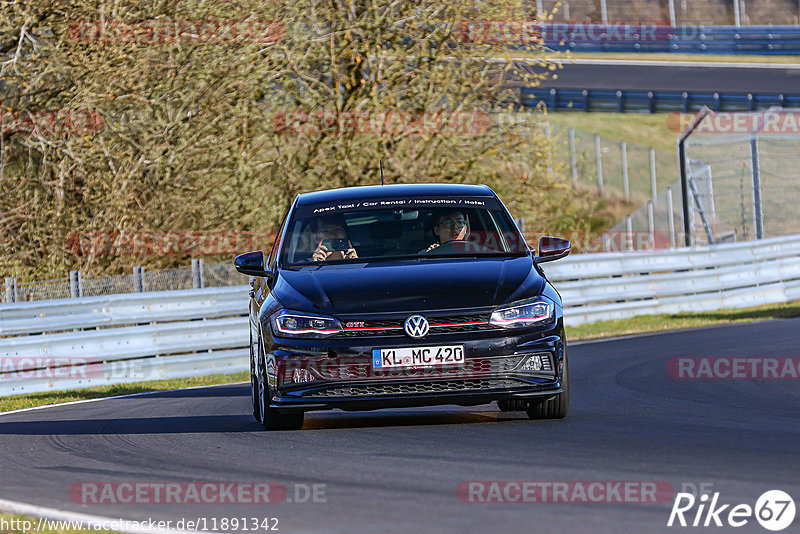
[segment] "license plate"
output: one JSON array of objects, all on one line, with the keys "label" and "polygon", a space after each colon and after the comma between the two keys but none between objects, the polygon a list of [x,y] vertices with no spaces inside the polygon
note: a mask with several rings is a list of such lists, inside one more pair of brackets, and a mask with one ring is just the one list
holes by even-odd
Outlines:
[{"label": "license plate", "polygon": [[463,366],[465,359],[463,345],[450,346],[412,347],[407,348],[373,349],[373,369],[381,369],[416,367]]}]

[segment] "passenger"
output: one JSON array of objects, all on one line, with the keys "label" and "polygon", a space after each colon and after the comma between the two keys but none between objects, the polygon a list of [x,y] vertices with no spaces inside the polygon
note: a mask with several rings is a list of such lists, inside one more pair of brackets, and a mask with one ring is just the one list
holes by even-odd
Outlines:
[{"label": "passenger", "polygon": [[433,228],[433,233],[438,237],[438,242],[432,244],[420,253],[428,253],[444,244],[455,241],[465,241],[469,235],[469,221],[467,216],[464,212],[457,210],[449,210],[440,213]]},{"label": "passenger", "polygon": [[[314,236],[315,241],[319,239],[319,243],[312,255],[312,259],[315,261],[335,260],[357,258],[357,254],[350,241],[347,232],[346,222],[341,215],[330,215],[321,217],[317,220],[317,230]],[[329,250],[329,248],[338,244],[342,244],[341,249],[335,249]],[[346,240],[346,244],[342,243],[341,240]],[[324,245],[327,240],[328,246]]]}]

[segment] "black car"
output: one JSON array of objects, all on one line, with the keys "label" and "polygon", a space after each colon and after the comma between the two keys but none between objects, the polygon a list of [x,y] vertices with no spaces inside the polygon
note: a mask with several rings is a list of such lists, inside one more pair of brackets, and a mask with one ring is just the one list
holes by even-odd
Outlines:
[{"label": "black car", "polygon": [[244,253],[234,260],[237,271],[253,276],[250,304],[250,362],[253,414],[268,430],[301,428],[305,411],[331,409],[355,410],[449,404],[469,406],[497,402],[501,411],[525,410],[531,418],[562,418],[568,413],[569,381],[561,299],[538,265],[568,255],[570,242],[559,238],[541,237],[538,256],[529,248],[505,206],[489,187],[475,185],[411,184],[346,188],[298,195],[285,217],[270,255],[265,259],[262,251]]}]

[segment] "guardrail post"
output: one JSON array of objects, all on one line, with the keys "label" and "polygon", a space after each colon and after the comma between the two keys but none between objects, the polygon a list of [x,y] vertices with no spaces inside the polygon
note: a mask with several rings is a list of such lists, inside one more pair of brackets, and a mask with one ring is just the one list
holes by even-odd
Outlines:
[{"label": "guardrail post", "polygon": [[676,17],[674,0],[669,0],[668,5],[669,14],[671,27],[675,28],[676,24],[677,25],[676,21]]},{"label": "guardrail post", "polygon": [[144,269],[142,266],[134,266],[133,270],[134,292],[145,292]]},{"label": "guardrail post", "polygon": [[198,258],[191,260],[192,278],[193,288],[199,289],[204,287],[203,272],[203,260]]},{"label": "guardrail post", "polygon": [[555,112],[557,111],[557,89],[553,88],[550,91],[550,111]]},{"label": "guardrail post", "polygon": [[629,251],[633,249],[632,244],[633,240],[632,219],[630,215],[626,215],[626,232],[625,245],[625,249]]},{"label": "guardrail post", "polygon": [[671,186],[667,188],[667,204],[668,220],[668,224],[670,239],[670,247],[675,248],[676,244],[675,227],[674,223],[673,206],[673,198]]},{"label": "guardrail post", "polygon": [[589,93],[587,89],[583,89],[581,93],[583,98],[584,104],[584,111],[586,112],[590,112],[590,110]]},{"label": "guardrail post", "polygon": [[70,290],[70,294],[72,298],[79,298],[83,296],[81,275],[80,271],[74,270],[69,271]]},{"label": "guardrail post", "polygon": [[754,135],[750,141],[752,184],[754,226],[756,235],[756,239],[764,239],[763,219],[761,187],[760,178],[760,171],[758,137]]},{"label": "guardrail post", "polygon": [[683,111],[688,113],[690,111],[689,94],[689,93],[684,91],[682,94],[683,104]]},{"label": "guardrail post", "polygon": [[648,100],[649,98],[648,107],[649,113],[655,113],[655,97],[653,92],[652,91],[648,91]]},{"label": "guardrail post", "polygon": [[624,102],[623,93],[620,89],[616,92],[617,102],[617,110],[620,114],[624,112]]},{"label": "guardrail post", "polygon": [[748,111],[752,111],[756,109],[754,96],[750,93],[747,94],[748,106]]},{"label": "guardrail post", "polygon": [[650,165],[651,191],[652,200],[654,204],[657,204],[657,183],[656,166],[655,151],[653,147],[649,147]]},{"label": "guardrail post", "polygon": [[628,167],[627,150],[627,146],[625,141],[620,141],[622,163],[623,183],[623,189],[626,200],[630,200],[629,182]]},{"label": "guardrail post", "polygon": [[5,277],[5,302],[8,303],[17,302],[18,298],[17,286],[16,277]]},{"label": "guardrail post", "polygon": [[714,111],[721,111],[721,99],[719,93],[714,93],[713,95],[714,107]]},{"label": "guardrail post", "polygon": [[600,136],[596,133],[594,137],[595,139],[596,161],[599,193],[602,197],[603,193],[603,175],[602,166],[601,143]]},{"label": "guardrail post", "polygon": [[577,164],[576,152],[575,139],[575,130],[573,127],[569,127],[570,164],[573,182],[576,187],[578,183]]}]

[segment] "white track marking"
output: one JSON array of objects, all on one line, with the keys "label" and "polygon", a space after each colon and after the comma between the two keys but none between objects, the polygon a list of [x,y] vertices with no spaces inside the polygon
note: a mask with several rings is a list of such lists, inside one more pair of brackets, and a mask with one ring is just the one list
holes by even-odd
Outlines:
[{"label": "white track marking", "polygon": [[[79,522],[90,525],[100,524],[111,525],[116,522],[119,527],[126,526],[113,531],[122,532],[133,534],[185,534],[192,531],[166,530],[146,528],[137,528],[130,523],[146,523],[146,521],[104,517],[61,510],[7,500],[0,498],[0,510],[11,513],[27,515],[56,521]],[[40,518],[39,529],[43,522]],[[128,521],[128,525],[123,524]]]}]

